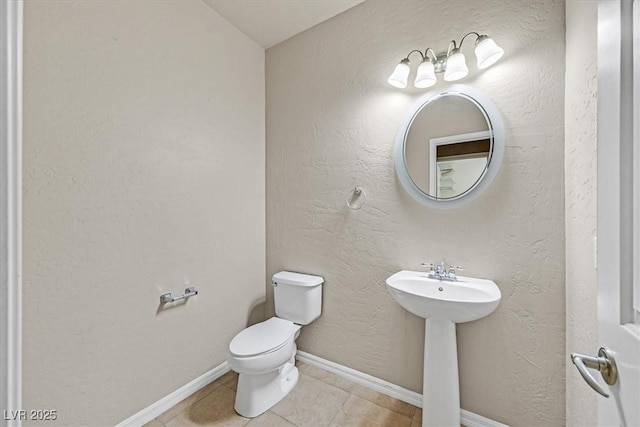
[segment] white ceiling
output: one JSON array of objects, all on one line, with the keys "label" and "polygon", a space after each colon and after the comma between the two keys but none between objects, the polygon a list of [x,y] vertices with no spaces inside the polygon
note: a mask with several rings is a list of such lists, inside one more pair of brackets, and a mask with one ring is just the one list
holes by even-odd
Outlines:
[{"label": "white ceiling", "polygon": [[365,0],[211,0],[203,0],[206,4],[217,12],[264,48],[266,49],[316,25],[360,3]]}]

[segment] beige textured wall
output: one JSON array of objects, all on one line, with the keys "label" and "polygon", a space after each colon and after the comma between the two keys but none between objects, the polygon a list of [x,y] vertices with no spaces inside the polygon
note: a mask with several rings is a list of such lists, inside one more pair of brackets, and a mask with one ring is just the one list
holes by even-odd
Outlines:
[{"label": "beige textured wall", "polygon": [[[25,5],[24,121],[24,408],[58,410],[58,425],[114,425],[226,360],[229,340],[246,325],[253,306],[264,297],[265,246],[264,233],[264,51],[200,1],[27,1]],[[195,285],[201,293],[184,305],[158,312],[159,296],[166,291],[181,294],[187,284]]]},{"label": "beige textured wall", "polygon": [[[283,268],[325,276],[323,316],[302,330],[298,343],[303,350],[414,390],[421,391],[424,321],[404,311],[386,292],[384,280],[399,269],[418,269],[421,262],[443,258],[466,267],[468,275],[496,280],[503,294],[502,304],[486,319],[458,326],[458,337],[462,408],[514,426],[563,426],[565,413],[564,185],[564,117],[565,3],[560,1],[479,0],[470,9],[468,1],[437,0],[392,2],[368,1],[267,50],[267,276]],[[385,82],[396,63],[411,49],[431,47],[443,50],[450,39],[474,30],[491,34],[507,53],[500,64],[479,73],[473,62],[472,43],[462,49],[469,54],[470,77],[462,82],[488,94],[503,115],[507,144],[503,165],[493,185],[476,201],[452,211],[429,210],[411,199],[402,189],[395,175],[392,153],[394,137],[406,110],[423,91],[397,90]],[[366,189],[367,203],[360,211],[350,211],[344,203],[354,184]],[[272,292],[268,286],[267,295],[271,304]]]},{"label": "beige textured wall", "polygon": [[[576,352],[593,355],[597,353],[597,273],[594,267],[593,239],[597,232],[597,60],[595,53],[597,42],[597,1],[569,0],[566,4],[566,28],[565,147],[566,277],[566,339],[567,353]],[[567,356],[566,409],[567,425],[578,427],[597,426],[597,394],[590,390]]]}]

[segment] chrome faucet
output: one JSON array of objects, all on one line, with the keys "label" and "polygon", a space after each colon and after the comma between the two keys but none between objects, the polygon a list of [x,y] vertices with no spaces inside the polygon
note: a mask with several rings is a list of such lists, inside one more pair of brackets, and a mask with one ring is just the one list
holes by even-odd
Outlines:
[{"label": "chrome faucet", "polygon": [[422,266],[429,267],[430,269],[428,274],[429,278],[437,279],[443,281],[457,281],[456,270],[454,269],[463,269],[459,266],[455,267],[450,265],[448,271],[443,261],[438,264],[430,263],[422,263]]}]

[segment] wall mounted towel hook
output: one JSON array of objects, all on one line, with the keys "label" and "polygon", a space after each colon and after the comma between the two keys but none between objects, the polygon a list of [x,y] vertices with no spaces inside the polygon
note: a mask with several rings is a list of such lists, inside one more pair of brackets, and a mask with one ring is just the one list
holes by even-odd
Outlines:
[{"label": "wall mounted towel hook", "polygon": [[361,209],[364,205],[366,201],[366,193],[361,187],[357,186],[350,191],[347,201],[347,206],[351,209],[356,210]]}]

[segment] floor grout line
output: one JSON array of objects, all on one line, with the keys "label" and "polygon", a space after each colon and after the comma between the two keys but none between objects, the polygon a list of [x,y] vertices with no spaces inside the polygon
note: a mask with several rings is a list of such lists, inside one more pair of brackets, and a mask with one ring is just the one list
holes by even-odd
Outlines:
[{"label": "floor grout line", "polygon": [[336,418],[339,415],[347,401],[352,394],[350,392],[349,395],[340,406],[340,407],[336,413],[329,422],[328,426],[330,426]]},{"label": "floor grout line", "polygon": [[274,412],[270,410],[266,411],[283,420],[289,423],[294,426],[298,427],[298,426],[290,421],[283,417],[282,417]]}]

